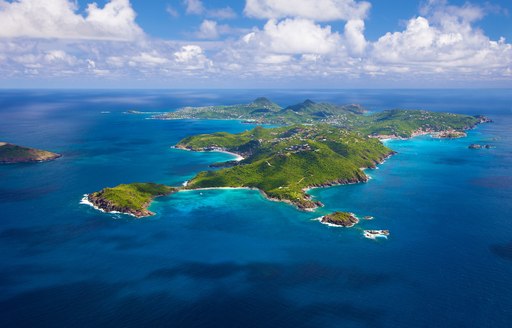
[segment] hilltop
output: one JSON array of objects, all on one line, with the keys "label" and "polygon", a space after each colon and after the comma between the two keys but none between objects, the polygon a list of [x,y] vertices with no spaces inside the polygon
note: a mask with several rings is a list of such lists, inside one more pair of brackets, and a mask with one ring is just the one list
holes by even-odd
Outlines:
[{"label": "hilltop", "polygon": [[482,116],[473,116],[449,113],[444,113],[421,110],[394,109],[369,114],[362,106],[356,104],[340,105],[325,103],[317,103],[308,99],[303,102],[283,108],[266,98],[258,98],[251,103],[225,106],[189,107],[182,108],[177,111],[155,116],[156,119],[234,119],[252,123],[285,125],[302,124],[326,124],[362,133],[369,136],[387,138],[407,138],[422,134],[443,133],[448,136],[453,132],[462,132],[479,124],[490,120]]},{"label": "hilltop", "polygon": [[325,103],[316,103],[308,99],[302,103],[283,108],[265,97],[260,97],[247,104],[243,104],[223,106],[189,107],[181,108],[176,111],[154,116],[157,119],[233,119],[258,123],[263,124],[280,124],[284,125],[298,123],[309,123],[322,122],[329,119],[347,120],[348,116],[365,114],[365,110],[360,105],[337,105]]}]

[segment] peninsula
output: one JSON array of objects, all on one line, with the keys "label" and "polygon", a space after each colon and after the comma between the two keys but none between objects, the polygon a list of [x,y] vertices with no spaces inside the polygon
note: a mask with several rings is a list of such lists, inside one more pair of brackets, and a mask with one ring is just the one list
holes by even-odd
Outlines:
[{"label": "peninsula", "polygon": [[[248,104],[224,106],[188,107],[152,117],[156,119],[231,119],[285,125],[277,128],[264,128],[260,126],[237,134],[222,132],[189,136],[177,143],[173,148],[194,151],[220,151],[232,153],[239,156],[239,160],[212,164],[212,170],[201,172],[182,186],[175,187],[153,184],[126,184],[89,194],[88,201],[96,207],[107,212],[117,211],[140,217],[152,215],[148,207],[154,198],[182,190],[193,190],[211,188],[249,188],[258,190],[269,199],[288,203],[301,210],[312,211],[323,204],[307,195],[307,189],[335,185],[368,182],[368,177],[363,170],[374,167],[395,153],[379,140],[385,138],[408,138],[427,133],[440,138],[464,137],[466,131],[481,123],[490,122],[487,117],[433,112],[421,110],[392,110],[370,114],[359,105],[337,105],[308,101],[283,108],[265,98],[259,98]],[[325,222],[347,226],[357,223],[344,213],[335,213],[324,218]]]},{"label": "peninsula", "polygon": [[101,191],[95,192],[85,196],[88,202],[96,208],[108,213],[117,212],[131,215],[139,218],[154,215],[148,208],[154,198],[168,195],[178,190],[172,187],[153,183],[132,183],[130,184],[124,184],[111,188],[105,188]]},{"label": "peninsula", "polygon": [[49,161],[54,160],[62,156],[56,153],[51,152],[44,150],[37,149],[20,146],[4,142],[0,142],[0,164],[28,163],[41,162]]},{"label": "peninsula", "polygon": [[257,188],[269,199],[287,202],[303,210],[312,210],[321,205],[318,201],[312,200],[305,190],[312,188],[362,182],[366,182],[368,178],[361,168],[372,168],[394,153],[379,141],[347,130],[340,129],[327,125],[316,125],[310,126],[297,125],[289,127],[273,128],[267,129],[260,127],[238,134],[218,133],[188,137],[179,142],[175,147],[194,151],[223,150],[241,155],[245,159],[226,169],[202,172],[189,181],[185,189],[193,189],[227,187]]}]

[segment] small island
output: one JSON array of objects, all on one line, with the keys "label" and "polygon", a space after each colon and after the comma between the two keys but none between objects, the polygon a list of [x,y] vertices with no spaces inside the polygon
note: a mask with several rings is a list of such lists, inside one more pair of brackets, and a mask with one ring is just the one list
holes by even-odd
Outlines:
[{"label": "small island", "polygon": [[30,163],[42,162],[51,161],[56,159],[62,156],[62,155],[55,153],[49,151],[26,147],[16,145],[4,142],[0,142],[0,164]]},{"label": "small island", "polygon": [[352,227],[358,223],[359,221],[355,216],[353,213],[343,212],[334,212],[334,213],[324,216],[320,218],[320,222],[331,225],[345,227]]},{"label": "small island", "polygon": [[83,203],[91,205],[97,209],[101,210],[108,213],[121,213],[131,215],[140,218],[155,215],[148,208],[154,198],[168,195],[178,190],[176,188],[154,183],[132,183],[130,184],[124,184],[111,188],[106,188],[100,191],[85,195]]}]

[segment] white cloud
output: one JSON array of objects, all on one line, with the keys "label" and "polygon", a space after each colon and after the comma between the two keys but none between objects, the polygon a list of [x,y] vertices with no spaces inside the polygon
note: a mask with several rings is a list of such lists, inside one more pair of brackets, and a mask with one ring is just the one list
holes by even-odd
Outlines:
[{"label": "white cloud", "polygon": [[318,0],[314,1],[308,0],[296,0],[292,1],[286,0],[247,0],[244,12],[247,16],[256,18],[267,19],[276,19],[290,17],[297,17],[309,19],[316,21],[327,21],[342,20],[363,19],[366,17],[371,5],[367,1],[344,0]]},{"label": "white cloud", "polygon": [[76,57],[72,56],[61,50],[52,50],[47,52],[44,56],[44,60],[49,63],[63,62],[69,65],[74,65],[78,61]]},{"label": "white cloud", "polygon": [[[303,8],[292,8],[280,14],[283,18],[270,18],[263,27],[244,30],[219,23],[216,19],[204,18],[200,27],[187,35],[205,39],[201,41],[173,41],[146,37],[134,22],[135,14],[127,0],[111,0],[103,9],[91,4],[83,16],[77,13],[77,8],[72,0],[55,0],[45,1],[23,0],[8,2],[0,0],[1,28],[0,33],[0,84],[8,85],[10,78],[31,79],[38,76],[48,80],[72,76],[76,79],[95,81],[145,81],[144,87],[160,80],[178,87],[185,77],[192,81],[206,81],[204,86],[229,84],[233,86],[248,85],[262,81],[282,81],[283,85],[295,79],[317,82],[324,86],[337,82],[353,85],[351,81],[385,81],[381,86],[390,81],[402,81],[402,86],[409,86],[411,81],[499,81],[510,84],[512,77],[512,45],[504,39],[492,40],[474,24],[486,14],[486,9],[474,5],[452,6],[441,0],[427,2],[421,9],[421,15],[410,19],[401,31],[386,33],[376,41],[366,40],[364,32],[366,11],[334,16],[347,22],[328,25],[316,18],[317,12],[301,17]],[[310,6],[322,6],[328,3],[352,3],[360,6],[362,2],[320,0],[308,2]],[[261,1],[276,7],[281,1]],[[205,8],[202,14],[206,18],[210,9]],[[239,37],[219,40],[227,35]],[[296,7],[303,5],[301,0],[296,2]],[[136,34],[125,33],[126,28]],[[20,26],[13,30],[14,22]]]},{"label": "white cloud", "polygon": [[210,20],[204,20],[200,26],[197,36],[198,38],[207,39],[215,39],[219,37],[219,32],[217,28],[217,22]]},{"label": "white cloud", "polygon": [[68,0],[19,0],[12,2],[0,1],[0,20],[2,24],[0,31],[0,37],[60,38],[65,39],[127,40],[133,40],[143,35],[143,31],[135,22],[136,15],[131,6],[129,0],[110,0],[103,8],[99,8],[95,3],[89,4],[86,9],[87,15],[84,17],[76,13],[77,7],[76,3]]},{"label": "white cloud", "polygon": [[345,33],[344,31],[345,38],[349,52],[356,56],[361,55],[364,53],[367,43],[365,38],[364,33],[365,24],[363,20],[349,20],[345,26]]},{"label": "white cloud", "polygon": [[288,55],[269,55],[258,59],[258,62],[265,64],[281,64],[290,62],[292,60],[292,56]]},{"label": "white cloud", "polygon": [[131,58],[129,64],[133,66],[139,65],[148,66],[158,66],[168,64],[169,60],[161,55],[156,51],[152,51],[150,52],[142,52],[136,55]]},{"label": "white cloud", "polygon": [[338,33],[332,32],[330,26],[322,27],[309,20],[297,18],[299,19],[287,19],[280,22],[273,20],[268,21],[265,25],[263,30],[259,30],[246,35],[243,39],[246,43],[262,49],[266,49],[269,52],[284,54],[325,54],[335,50],[340,41],[340,37]]},{"label": "white cloud", "polygon": [[200,24],[198,31],[194,34],[198,39],[213,40],[218,39],[222,36],[233,35],[239,36],[248,33],[249,29],[231,27],[230,25],[224,24],[220,24],[213,20],[206,19]]},{"label": "white cloud", "polygon": [[175,61],[183,66],[182,67],[189,70],[206,69],[210,68],[213,64],[205,55],[202,48],[196,45],[185,45],[187,46],[182,46],[180,50],[174,53]]},{"label": "white cloud", "polygon": [[463,73],[479,73],[493,71],[500,67],[504,70],[512,64],[512,45],[505,43],[504,38],[500,41],[492,41],[480,30],[472,27],[471,22],[481,18],[482,14],[478,8],[469,7],[465,5],[461,7],[450,6],[446,8],[442,6],[443,1],[430,1],[426,12],[430,17],[418,17],[410,19],[405,30],[401,32],[388,33],[375,42],[371,59],[376,63],[380,63],[383,69],[398,66],[408,66],[416,72],[420,72],[425,74],[458,72]]}]

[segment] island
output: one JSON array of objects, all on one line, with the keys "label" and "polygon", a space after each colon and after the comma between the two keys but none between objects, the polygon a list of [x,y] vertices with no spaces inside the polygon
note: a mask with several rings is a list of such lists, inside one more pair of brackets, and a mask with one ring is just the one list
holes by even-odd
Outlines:
[{"label": "island", "polygon": [[312,188],[363,182],[367,182],[368,178],[362,169],[373,168],[395,152],[386,147],[378,140],[366,137],[360,134],[326,125],[315,125],[311,126],[295,125],[290,127],[270,128],[258,127],[240,134],[218,133],[187,137],[178,143],[174,148],[196,151],[225,151],[241,155],[244,159],[227,168],[202,172],[187,182],[186,189],[218,188],[224,187],[253,188],[260,190],[264,196],[272,200],[287,202],[302,210],[313,210],[322,204],[314,200],[305,192]]},{"label": "island", "polygon": [[62,155],[55,153],[49,151],[26,147],[20,146],[5,142],[0,142],[0,164],[30,163],[51,161],[56,159],[62,156]]},{"label": "island", "polygon": [[354,115],[362,115],[367,112],[360,105],[337,105],[325,103],[316,103],[308,99],[301,103],[283,108],[265,97],[260,97],[249,103],[225,106],[186,107],[181,108],[176,111],[154,116],[154,118],[166,120],[185,119],[200,119],[239,120],[245,123],[260,124],[276,124],[285,125],[297,123],[311,123],[320,122],[327,123],[333,120],[348,120]]},{"label": "island", "polygon": [[449,113],[435,112],[423,110],[394,109],[371,113],[358,104],[339,105],[326,103],[317,103],[309,99],[303,102],[283,108],[265,97],[260,97],[249,103],[225,106],[186,107],[180,108],[175,111],[152,116],[152,118],[164,120],[193,119],[238,120],[244,122],[256,124],[276,124],[280,125],[307,124],[325,124],[361,133],[368,136],[381,139],[403,139],[428,134],[437,134],[441,137],[463,136],[464,131],[474,128],[477,124],[492,122],[489,118],[481,115],[474,116]]},{"label": "island", "polygon": [[334,212],[334,213],[324,216],[320,218],[320,222],[331,225],[335,226],[348,227],[352,227],[358,223],[359,221],[355,216],[353,213],[343,212]]},{"label": "island", "polygon": [[112,188],[105,188],[100,191],[85,195],[84,200],[87,203],[98,209],[108,213],[121,213],[131,215],[140,218],[155,215],[148,208],[154,198],[168,195],[177,191],[177,188],[153,183],[133,183],[129,184],[122,184]]},{"label": "island", "polygon": [[[154,115],[153,119],[169,120],[184,119],[213,119],[236,120],[261,124],[273,124],[282,126],[265,128],[260,125],[250,130],[236,134],[224,132],[188,136],[172,147],[176,149],[201,152],[216,151],[227,152],[236,155],[238,159],[222,163],[213,163],[208,171],[201,172],[181,186],[175,187],[152,184],[125,184],[90,194],[87,199],[92,205],[107,212],[115,211],[141,217],[153,215],[147,208],[154,198],[183,190],[195,190],[215,188],[240,188],[257,189],[268,199],[288,203],[301,210],[312,211],[323,205],[306,192],[312,188],[365,182],[369,179],[363,170],[373,168],[395,153],[380,141],[387,138],[402,139],[428,134],[442,138],[465,137],[465,132],[479,124],[492,121],[486,117],[415,110],[394,109],[371,114],[360,105],[341,105],[318,103],[308,99],[301,103],[283,108],[266,98],[261,97],[247,104],[221,106],[185,107],[169,113]],[[354,224],[353,220],[343,221],[347,214],[335,213],[324,220],[336,222],[346,222],[347,226]],[[369,230],[368,236],[380,235]]]}]

